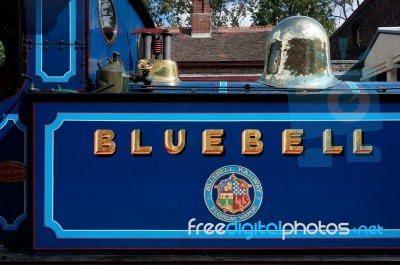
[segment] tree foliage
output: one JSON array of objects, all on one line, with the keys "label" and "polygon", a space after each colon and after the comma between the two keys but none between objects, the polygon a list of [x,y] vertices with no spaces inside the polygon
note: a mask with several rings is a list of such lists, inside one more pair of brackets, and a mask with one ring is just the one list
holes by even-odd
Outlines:
[{"label": "tree foliage", "polygon": [[335,15],[335,18],[341,20],[347,20],[349,14],[350,14],[357,9],[359,5],[364,1],[362,0],[355,0],[357,1],[349,0],[331,0],[331,1],[335,6],[338,10],[339,13]]},{"label": "tree foliage", "polygon": [[212,22],[214,27],[227,26],[238,27],[243,19],[247,16],[250,9],[251,5],[254,0],[239,0],[241,1],[235,0],[231,1],[227,0],[210,0],[211,12]]},{"label": "tree foliage", "polygon": [[192,12],[192,0],[144,0],[148,7],[149,11],[152,16],[154,21],[157,26],[170,26],[174,27],[179,26],[190,26],[190,15]]},{"label": "tree foliage", "polygon": [[312,17],[321,23],[325,28],[328,33],[332,33],[335,29],[335,21],[333,17],[333,14],[335,6],[328,0],[258,0],[252,7],[253,12],[252,13],[253,24],[258,25],[264,25],[271,24],[276,18],[280,20],[292,16],[299,15]]},{"label": "tree foliage", "polygon": [[[210,0],[212,23],[214,27],[225,26],[238,26],[245,18],[250,16],[252,20],[252,25],[264,25],[273,24],[276,18],[281,20],[290,16],[301,15],[312,17],[321,23],[326,29],[329,35],[335,30],[335,18],[339,15],[334,15],[335,8],[339,8],[340,12],[339,16],[344,16],[346,20],[348,11],[356,8],[363,0],[356,0],[356,7],[353,6],[353,0]],[[147,4],[157,26],[191,26],[192,0],[144,0]]]},{"label": "tree foliage", "polygon": [[[190,17],[193,11],[192,8],[192,0],[145,0],[151,14],[157,26],[166,26],[166,25],[174,27],[181,26],[191,26],[191,21]],[[241,21],[246,17],[250,8],[250,2],[255,0],[210,0],[212,23],[214,27],[225,26],[239,26]]]}]

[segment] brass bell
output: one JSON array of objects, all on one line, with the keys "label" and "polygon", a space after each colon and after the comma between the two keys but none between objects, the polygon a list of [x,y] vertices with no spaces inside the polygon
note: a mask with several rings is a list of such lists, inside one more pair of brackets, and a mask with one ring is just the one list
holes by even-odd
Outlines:
[{"label": "brass bell", "polygon": [[324,89],[334,86],[340,82],[332,73],[330,62],[330,56],[329,39],[324,29],[320,23],[311,18],[303,16],[295,16],[283,20],[274,27],[267,37],[267,47],[264,71],[259,81],[260,82],[267,85],[280,88],[313,89]]}]

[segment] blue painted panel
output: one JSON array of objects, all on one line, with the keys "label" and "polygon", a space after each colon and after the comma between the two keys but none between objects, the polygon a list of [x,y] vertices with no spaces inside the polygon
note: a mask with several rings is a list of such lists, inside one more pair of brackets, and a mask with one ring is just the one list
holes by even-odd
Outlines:
[{"label": "blue painted panel", "polygon": [[40,88],[48,88],[53,87],[58,84],[63,83],[64,88],[80,90],[84,89],[84,83],[80,82],[84,79],[84,69],[83,65],[85,52],[79,52],[86,47],[85,42],[85,26],[84,21],[85,9],[83,0],[65,0],[61,1],[39,0],[35,0],[34,13],[29,13],[28,20],[32,20],[31,16],[35,17],[35,28],[29,27],[34,32],[29,32],[29,38],[32,38],[33,42],[29,47],[29,63],[28,74],[34,77],[35,84]]},{"label": "blue painted panel", "polygon": [[[0,153],[0,163],[2,164],[0,172],[0,239],[7,234],[1,232],[5,232],[16,231],[20,229],[20,225],[22,221],[26,220],[27,216],[27,180],[21,179],[17,181],[4,181],[3,177],[13,175],[14,177],[14,172],[9,172],[14,169],[3,165],[16,162],[27,165],[26,143],[27,137],[26,127],[22,124],[17,115],[13,114],[9,114],[4,116],[0,123],[0,149],[2,150]],[[18,237],[14,234],[14,240]]]},{"label": "blue painted panel", "polygon": [[[41,74],[43,79],[47,81],[60,80],[58,81],[69,80],[68,76],[71,76],[75,74],[75,69],[73,69],[76,64],[75,60],[76,56],[75,49],[72,55],[68,44],[65,48],[64,45],[51,45],[47,46],[37,47],[42,49],[40,56],[41,60]],[[58,63],[54,65],[54,59],[57,58]]]},{"label": "blue painted panel", "polygon": [[[76,54],[73,44],[76,38],[76,0],[51,1],[47,0],[37,0],[36,3],[36,44],[42,44],[36,48],[36,72],[44,81],[63,82],[67,82],[70,77],[76,74]],[[53,48],[47,51],[49,45]],[[57,64],[54,64],[54,60],[57,60]],[[58,50],[57,54],[53,50]]]},{"label": "blue painted panel", "polygon": [[[370,102],[361,101],[361,105],[368,106],[368,110],[358,108],[360,101],[339,100],[343,112],[329,110],[331,98],[327,94],[309,101],[305,95],[289,97],[288,101],[248,102],[243,95],[244,102],[173,102],[172,96],[167,103],[154,101],[139,103],[103,102],[94,104],[53,102],[36,102],[35,107],[35,153],[42,163],[36,163],[34,171],[36,195],[34,205],[35,249],[91,248],[140,249],[146,248],[208,249],[343,248],[383,248],[400,246],[400,216],[397,209],[399,179],[397,156],[393,147],[400,144],[396,133],[400,128],[400,112],[392,105],[382,105],[374,95],[370,95]],[[232,174],[250,185],[247,200],[233,192],[243,202],[251,199],[252,205],[240,212],[224,212],[217,202],[222,203],[215,186],[227,183]],[[94,156],[94,132],[98,129],[111,129],[115,134],[116,153],[109,156]],[[282,155],[282,132],[286,129],[305,129],[301,140],[305,150],[302,155]],[[222,140],[224,151],[221,155],[202,155],[202,133],[208,129],[224,129]],[[260,155],[242,155],[242,132],[247,129],[261,130],[264,150]],[[164,132],[168,129],[187,131],[186,146],[182,153],[174,155],[168,153],[164,145]],[[328,128],[333,130],[335,145],[343,146],[344,153],[336,156],[322,154],[322,132]],[[363,144],[374,147],[372,155],[356,155],[352,153],[353,133],[358,128],[364,132]],[[151,155],[131,155],[131,131],[141,129],[141,146],[153,146]],[[311,103],[312,108],[306,107],[305,102]],[[232,203],[240,208],[240,201]],[[205,230],[204,223],[210,223]]]}]

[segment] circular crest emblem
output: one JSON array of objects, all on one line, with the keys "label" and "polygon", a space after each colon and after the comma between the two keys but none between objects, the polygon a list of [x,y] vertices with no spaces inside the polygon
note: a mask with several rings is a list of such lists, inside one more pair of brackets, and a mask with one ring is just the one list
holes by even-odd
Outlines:
[{"label": "circular crest emblem", "polygon": [[206,182],[204,189],[204,199],[207,207],[214,216],[219,219],[226,222],[241,222],[247,220],[255,214],[261,206],[263,194],[261,183],[255,174],[250,170],[244,167],[236,165],[228,165],[218,169],[210,175]]}]

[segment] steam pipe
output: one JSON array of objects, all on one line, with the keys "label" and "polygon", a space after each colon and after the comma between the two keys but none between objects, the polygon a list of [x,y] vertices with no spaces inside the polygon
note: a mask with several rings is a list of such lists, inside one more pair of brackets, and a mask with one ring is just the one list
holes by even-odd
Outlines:
[{"label": "steam pipe", "polygon": [[163,38],[163,59],[166,60],[171,60],[171,44],[172,34],[168,32],[163,32],[161,34]]},{"label": "steam pipe", "polygon": [[144,39],[144,59],[151,59],[152,55],[151,51],[152,43],[153,36],[154,34],[150,32],[143,32],[142,35]]}]

